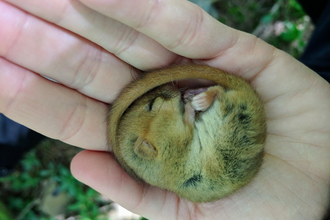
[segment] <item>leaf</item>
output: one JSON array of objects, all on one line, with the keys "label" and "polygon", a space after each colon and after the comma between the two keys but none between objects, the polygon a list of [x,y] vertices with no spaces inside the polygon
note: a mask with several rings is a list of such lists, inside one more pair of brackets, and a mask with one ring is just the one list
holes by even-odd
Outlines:
[{"label": "leaf", "polygon": [[273,16],[271,14],[267,14],[263,16],[262,17],[260,20],[261,23],[264,24],[270,24],[273,20]]},{"label": "leaf", "polygon": [[72,211],[76,211],[78,212],[84,209],[85,209],[85,205],[80,203],[81,202],[77,202],[72,204],[71,204],[68,206],[67,207],[68,210]]},{"label": "leaf", "polygon": [[230,10],[228,11],[236,20],[240,22],[244,22],[245,21],[245,17],[244,16],[240,10],[240,8],[236,6],[234,6],[228,9]]},{"label": "leaf", "polygon": [[285,31],[280,34],[280,38],[285,41],[287,42],[291,42],[298,38],[300,32],[299,31],[296,26],[296,25],[289,21],[285,21],[284,23],[285,27]]},{"label": "leaf", "polygon": [[300,18],[304,16],[305,14],[305,13],[301,5],[295,0],[290,0],[288,6],[290,9],[292,16],[297,17],[295,18]]},{"label": "leaf", "polygon": [[38,173],[41,177],[45,177],[49,176],[53,173],[52,170],[40,170],[42,171],[38,171],[40,172]]},{"label": "leaf", "polygon": [[88,188],[86,194],[87,197],[94,197],[99,194],[93,189],[92,188]]},{"label": "leaf", "polygon": [[18,198],[12,197],[9,200],[9,206],[12,208],[20,210],[24,209],[24,208],[26,205],[26,200],[25,202],[22,198]]}]

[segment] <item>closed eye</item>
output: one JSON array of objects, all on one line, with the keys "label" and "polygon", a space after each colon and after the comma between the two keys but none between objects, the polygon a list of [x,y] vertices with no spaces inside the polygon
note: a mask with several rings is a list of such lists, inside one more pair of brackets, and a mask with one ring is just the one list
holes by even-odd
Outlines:
[{"label": "closed eye", "polygon": [[152,111],[152,109],[154,102],[156,99],[157,98],[154,98],[149,102],[148,107],[148,111]]}]

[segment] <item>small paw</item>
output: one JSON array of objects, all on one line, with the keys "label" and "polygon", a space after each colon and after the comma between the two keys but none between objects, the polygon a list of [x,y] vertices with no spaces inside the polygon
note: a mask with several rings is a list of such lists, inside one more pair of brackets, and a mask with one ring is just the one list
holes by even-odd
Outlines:
[{"label": "small paw", "polygon": [[185,92],[183,98],[187,101],[191,101],[195,96],[200,94],[206,91],[207,91],[208,88],[201,88],[197,89],[190,89],[186,91]]},{"label": "small paw", "polygon": [[213,93],[203,92],[193,97],[191,103],[192,107],[197,111],[204,111],[210,107],[210,106],[213,102],[215,95]]}]

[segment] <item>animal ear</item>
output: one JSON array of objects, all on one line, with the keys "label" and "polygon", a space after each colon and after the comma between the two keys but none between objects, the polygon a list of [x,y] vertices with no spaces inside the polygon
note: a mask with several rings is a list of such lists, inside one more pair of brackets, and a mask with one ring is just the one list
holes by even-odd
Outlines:
[{"label": "animal ear", "polygon": [[139,156],[146,159],[151,159],[157,156],[158,153],[156,148],[146,139],[145,138],[140,136],[135,143],[134,148],[134,152]]}]

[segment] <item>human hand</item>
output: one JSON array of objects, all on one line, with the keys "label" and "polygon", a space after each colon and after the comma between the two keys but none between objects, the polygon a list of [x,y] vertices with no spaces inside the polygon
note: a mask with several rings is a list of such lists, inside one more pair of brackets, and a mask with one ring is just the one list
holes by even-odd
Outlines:
[{"label": "human hand", "polygon": [[[0,68],[0,111],[9,117],[48,136],[91,150],[106,150],[106,131],[105,118],[107,107],[122,87],[127,84],[138,71],[130,66],[143,70],[162,67],[182,60],[207,64],[240,76],[248,80],[260,95],[265,104],[268,128],[268,136],[265,147],[265,161],[259,174],[250,184],[231,196],[212,203],[194,204],[179,198],[172,193],[149,186],[136,184],[119,166],[111,154],[105,152],[83,151],[75,157],[72,163],[72,171],[75,177],[132,211],[152,219],[320,219],[325,211],[329,200],[330,164],[330,86],[315,73],[285,53],[274,48],[252,36],[229,28],[219,23],[188,1],[158,1],[126,0],[117,1],[89,0],[80,1],[96,11],[89,9],[77,1],[7,0],[12,4],[38,17],[32,16],[12,7],[2,0],[0,4],[0,54],[2,58]],[[47,81],[33,72],[42,74],[57,80],[60,84]]]}]

